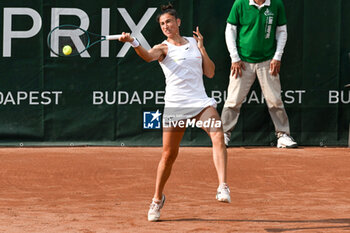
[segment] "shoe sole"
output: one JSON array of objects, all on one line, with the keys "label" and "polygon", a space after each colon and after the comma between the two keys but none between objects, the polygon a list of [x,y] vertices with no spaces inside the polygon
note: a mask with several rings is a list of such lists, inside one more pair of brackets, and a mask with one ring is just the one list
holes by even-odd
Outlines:
[{"label": "shoe sole", "polygon": [[277,145],[277,148],[296,148],[299,146],[296,144],[294,145],[289,146],[283,145]]},{"label": "shoe sole", "polygon": [[220,202],[231,203],[231,200],[229,199],[221,198],[220,200],[217,196],[216,199]]},{"label": "shoe sole", "polygon": [[229,203],[231,203],[231,201],[227,199],[216,199],[220,202]]},{"label": "shoe sole", "polygon": [[151,222],[155,222],[159,221],[159,218],[152,219],[148,218],[148,221]]}]

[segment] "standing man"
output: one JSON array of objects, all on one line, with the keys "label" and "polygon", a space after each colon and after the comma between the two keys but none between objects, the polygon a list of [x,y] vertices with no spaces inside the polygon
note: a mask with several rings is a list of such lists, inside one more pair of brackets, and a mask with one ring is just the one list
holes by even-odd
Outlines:
[{"label": "standing man", "polygon": [[281,97],[281,88],[279,76],[282,55],[287,39],[286,17],[284,7],[282,0],[236,0],[234,3],[227,21],[225,36],[226,42],[232,62],[231,66],[230,81],[228,88],[228,95],[222,113],[223,128],[225,133],[225,144],[227,145],[230,140],[231,132],[234,128],[238,120],[241,106],[257,76],[273,122],[275,127],[278,148],[296,148],[297,144],[290,135],[290,130],[288,118]]}]

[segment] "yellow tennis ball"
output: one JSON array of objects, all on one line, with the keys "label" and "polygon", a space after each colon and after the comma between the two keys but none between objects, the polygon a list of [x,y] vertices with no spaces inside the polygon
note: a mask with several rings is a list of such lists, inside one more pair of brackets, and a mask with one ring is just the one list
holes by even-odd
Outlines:
[{"label": "yellow tennis ball", "polygon": [[72,52],[72,47],[68,45],[64,46],[62,50],[64,55],[70,55]]}]

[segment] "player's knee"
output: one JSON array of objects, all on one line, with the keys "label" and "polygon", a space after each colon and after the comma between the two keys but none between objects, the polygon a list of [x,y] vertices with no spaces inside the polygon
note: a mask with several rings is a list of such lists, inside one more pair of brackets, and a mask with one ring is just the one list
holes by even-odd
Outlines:
[{"label": "player's knee", "polygon": [[165,165],[171,165],[175,162],[178,152],[178,150],[172,149],[164,149],[162,153],[162,160]]},{"label": "player's knee", "polygon": [[215,132],[211,132],[211,140],[213,145],[216,146],[222,146],[226,145],[224,143],[224,134],[222,130]]}]

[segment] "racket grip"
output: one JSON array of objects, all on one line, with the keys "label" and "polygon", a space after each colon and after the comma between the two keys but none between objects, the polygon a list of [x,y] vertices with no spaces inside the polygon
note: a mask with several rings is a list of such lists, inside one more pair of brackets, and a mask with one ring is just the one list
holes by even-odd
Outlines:
[{"label": "racket grip", "polygon": [[117,40],[123,35],[118,34],[120,35],[108,35],[106,36],[106,40]]}]

